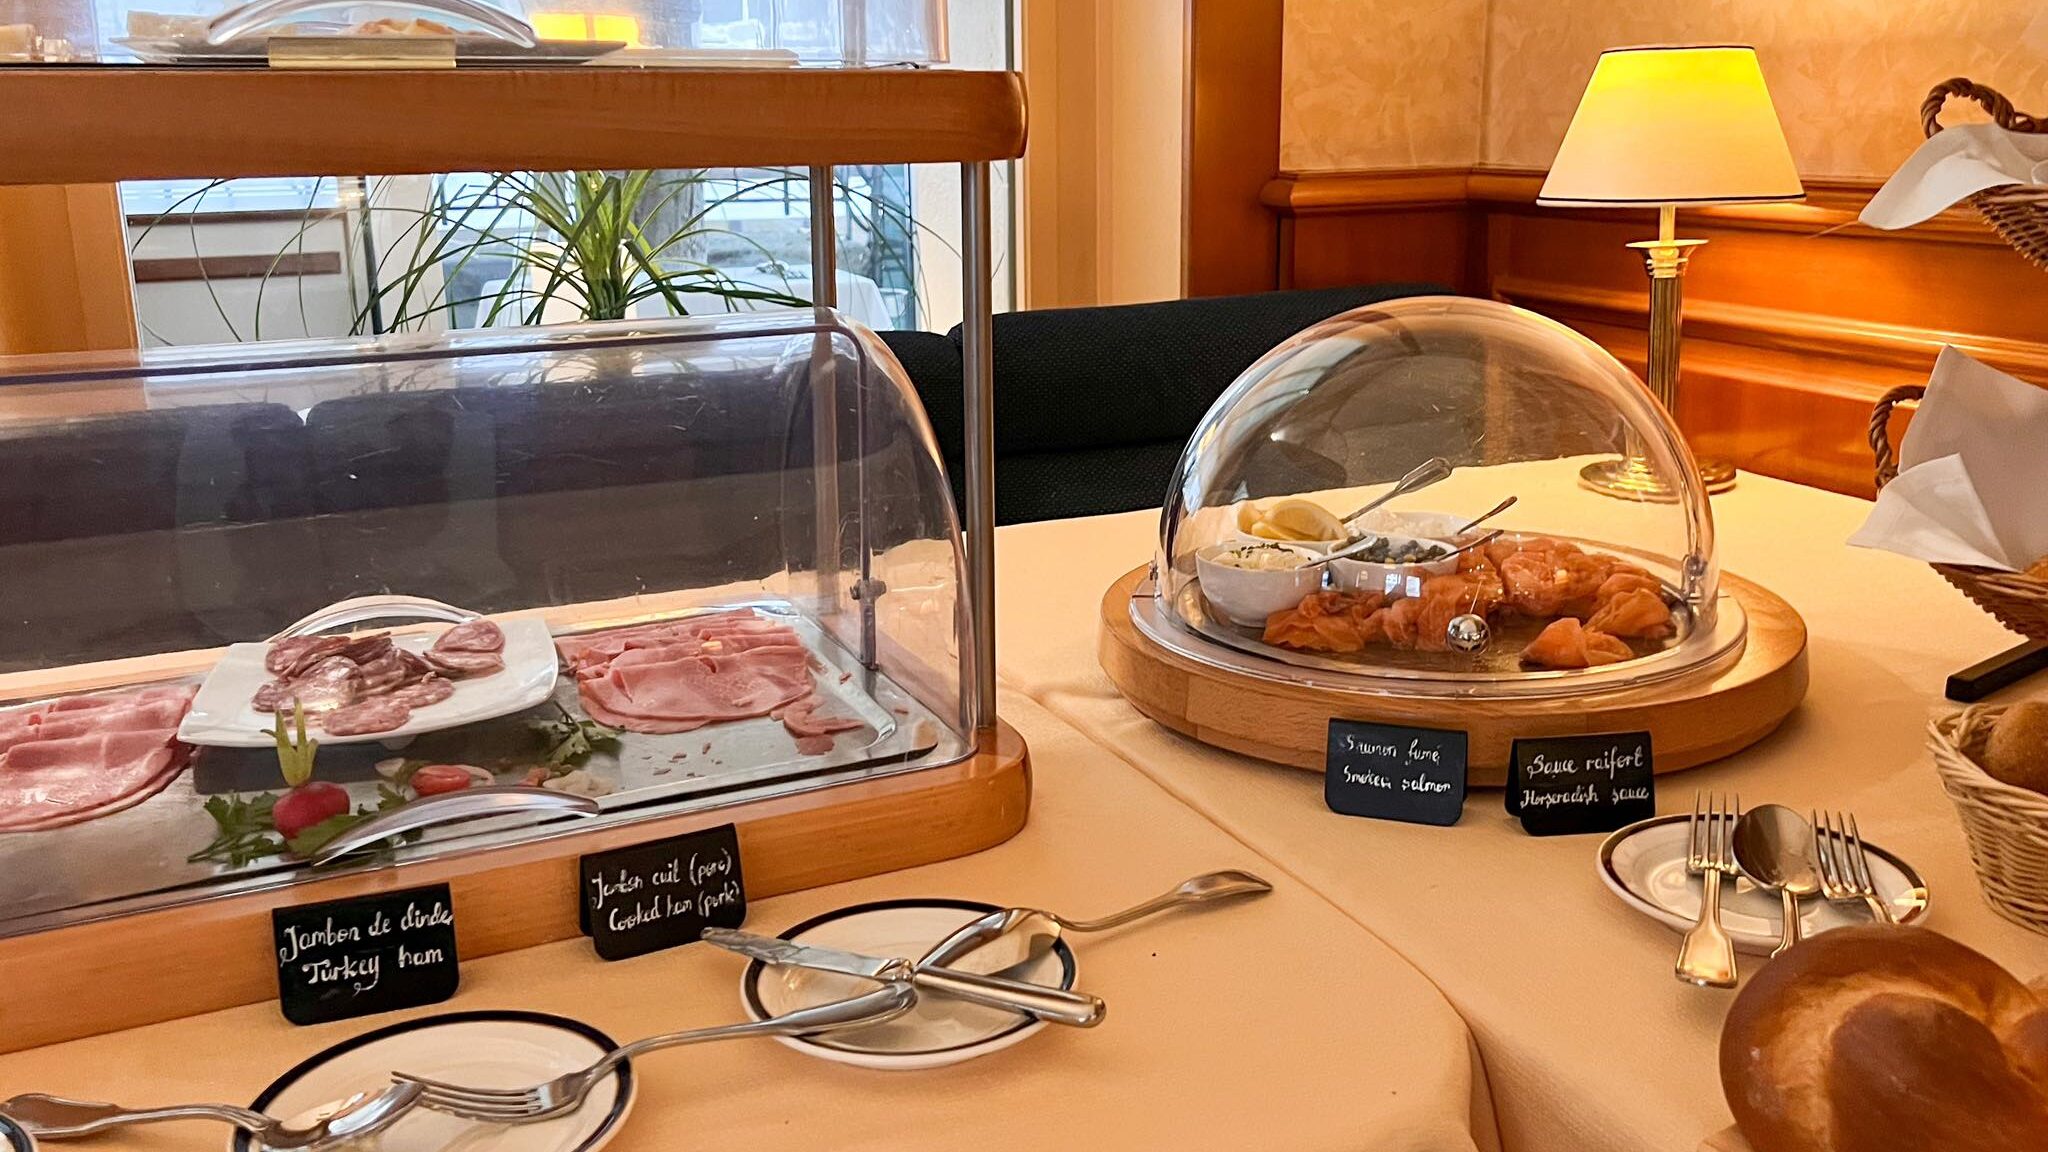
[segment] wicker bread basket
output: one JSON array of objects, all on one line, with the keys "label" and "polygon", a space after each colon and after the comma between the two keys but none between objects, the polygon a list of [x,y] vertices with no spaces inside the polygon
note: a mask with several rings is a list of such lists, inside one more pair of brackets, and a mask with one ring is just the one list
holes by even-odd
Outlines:
[{"label": "wicker bread basket", "polygon": [[1997,913],[2035,932],[2048,934],[2048,795],[2002,783],[1989,775],[1976,763],[1994,722],[2006,709],[2001,705],[1977,705],[1931,723],[1930,744],[1937,770],[1963,826],[1984,895]]},{"label": "wicker bread basket", "polygon": [[[2048,639],[2048,580],[1973,566],[1934,564],[1936,571],[2007,628],[2031,639]],[[2034,264],[2048,270],[2048,188],[2006,184],[1972,195],[1971,202],[2004,240]],[[2018,112],[2004,95],[1964,78],[1953,78],[1933,88],[1921,106],[1922,125],[1929,138],[1943,129],[1938,117],[1950,96],[1966,97],[1978,103],[2000,127],[2017,132],[2048,134],[2048,121]],[[1869,426],[1869,440],[1876,462],[1876,487],[1881,490],[1898,472],[1896,454],[1889,438],[1889,420],[1896,405],[1924,397],[1925,387],[1910,385],[1891,389],[1876,403]]]},{"label": "wicker bread basket", "polygon": [[[1971,202],[2002,238],[2034,264],[2048,270],[2048,187],[2013,184],[1993,187],[1970,196]],[[1921,112],[1922,126],[1929,138],[1942,129],[1938,116],[1950,96],[1966,97],[1980,105],[1998,126],[2014,132],[2048,133],[2048,121],[2018,112],[2004,95],[1964,78],[1953,78],[1935,87],[1923,102]]]},{"label": "wicker bread basket", "polygon": [[[1964,594],[2009,629],[2031,639],[2048,639],[2048,581],[2026,575],[1973,566],[1934,563],[1933,568]],[[1926,388],[1914,384],[1896,387],[1882,396],[1874,408],[1869,427],[1869,440],[1876,462],[1876,487],[1880,490],[1899,473],[1896,454],[1889,436],[1889,420],[1895,405],[1920,399]]]}]

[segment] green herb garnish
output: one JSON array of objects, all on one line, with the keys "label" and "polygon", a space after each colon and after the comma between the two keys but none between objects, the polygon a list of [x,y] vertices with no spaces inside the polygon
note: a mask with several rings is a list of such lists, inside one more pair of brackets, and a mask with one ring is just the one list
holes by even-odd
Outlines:
[{"label": "green herb garnish", "polygon": [[205,802],[204,809],[214,820],[218,829],[217,837],[204,848],[188,857],[188,863],[220,862],[239,867],[262,858],[282,854],[288,846],[275,831],[271,812],[279,796],[267,792],[248,797],[234,796],[213,796]]},{"label": "green herb garnish", "polygon": [[543,748],[542,761],[553,769],[567,769],[580,764],[594,753],[598,744],[616,745],[620,737],[619,731],[592,720],[578,720],[557,702],[555,706],[559,715],[556,719],[531,721],[529,725]]}]

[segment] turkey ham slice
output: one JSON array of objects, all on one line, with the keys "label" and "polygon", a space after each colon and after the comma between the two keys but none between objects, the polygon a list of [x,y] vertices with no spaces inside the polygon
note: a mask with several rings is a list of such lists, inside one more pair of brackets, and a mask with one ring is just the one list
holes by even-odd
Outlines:
[{"label": "turkey ham slice", "polygon": [[179,687],[105,696],[71,698],[0,717],[0,832],[37,830],[72,824],[130,807],[155,794],[175,779],[189,761],[189,749],[175,741],[176,727],[191,699],[192,689]]}]

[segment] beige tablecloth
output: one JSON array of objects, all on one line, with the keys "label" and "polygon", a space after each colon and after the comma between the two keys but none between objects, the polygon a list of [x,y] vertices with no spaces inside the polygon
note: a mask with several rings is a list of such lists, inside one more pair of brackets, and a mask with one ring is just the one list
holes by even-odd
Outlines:
[{"label": "beige tablecloth", "polygon": [[[1731,993],[1690,989],[1671,977],[1676,935],[1622,906],[1594,876],[1595,836],[1531,839],[1503,815],[1499,790],[1474,791],[1461,824],[1449,829],[1343,818],[1323,806],[1320,776],[1214,750],[1149,723],[1118,696],[1093,657],[1100,598],[1108,583],[1153,555],[1159,516],[1145,513],[1011,527],[1000,532],[1000,666],[1004,679],[1098,739],[1295,878],[1324,894],[1429,976],[1459,1010],[1477,1037],[1509,1152],[1688,1152],[1731,1121],[1716,1076],[1715,1043]],[[1842,545],[1869,506],[1862,501],[1749,475],[1715,503],[1723,565],[1787,597],[1810,625],[1812,690],[1802,709],[1769,741],[1719,764],[1661,780],[1659,811],[1686,811],[1695,788],[1739,789],[1744,801],[1851,807],[1869,838],[1902,854],[1925,874],[1934,897],[1930,924],[1990,954],[2026,979],[2048,972],[2048,941],[1995,918],[1979,897],[1959,827],[1922,747],[1924,722],[1938,709],[1945,675],[2017,642],[1919,563]],[[1551,530],[1624,540],[1634,508],[1590,499],[1560,499],[1540,522]],[[1486,508],[1498,492],[1447,505]]]},{"label": "beige tablecloth", "polygon": [[[1495,1128],[1467,1029],[1430,982],[1319,895],[1281,874],[1272,895],[1232,908],[1181,914],[1080,942],[1081,983],[1111,1003],[1107,1021],[1089,1033],[1052,1027],[1006,1051],[947,1069],[914,1073],[861,1070],[808,1058],[773,1042],[750,1041],[655,1054],[642,1061],[642,1094],[614,1152],[733,1147],[863,1149],[1295,1149],[1337,1152],[1471,1152],[1496,1148]],[[1007,844],[969,858],[764,901],[749,911],[748,927],[771,932],[833,907],[875,899],[934,895],[1027,903],[1087,916],[1127,905],[1205,869],[1271,866],[1101,747],[1014,693],[1002,708],[1032,744],[1036,791],[1028,827]],[[30,1090],[135,1103],[250,1098],[274,1076],[323,1046],[391,1022],[398,1014],[307,1028],[291,1027],[265,1004],[0,1057],[0,1098]],[[573,941],[465,963],[458,997],[429,1011],[502,1007],[554,1012],[585,1020],[621,1039],[741,1018],[737,988],[743,960],[699,945],[606,965],[585,942]],[[146,1152],[224,1147],[220,1126],[188,1123],[133,1130],[97,1145]]]}]

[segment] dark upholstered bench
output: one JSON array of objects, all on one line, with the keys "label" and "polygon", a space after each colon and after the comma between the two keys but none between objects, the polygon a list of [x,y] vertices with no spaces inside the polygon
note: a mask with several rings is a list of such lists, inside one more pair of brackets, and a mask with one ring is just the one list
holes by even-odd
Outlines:
[{"label": "dark upholstered bench", "polygon": [[[1228,385],[1260,356],[1300,330],[1349,309],[1400,297],[1447,292],[1426,284],[1385,284],[1116,306],[1009,313],[994,317],[997,522],[1014,523],[1130,510],[1159,505],[1179,454],[1199,419]],[[963,490],[960,329],[948,333],[890,332],[881,334],[917,386],[938,438],[958,500]]]}]

